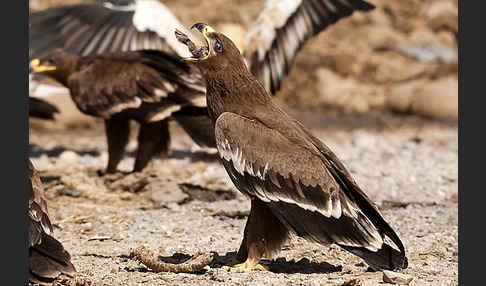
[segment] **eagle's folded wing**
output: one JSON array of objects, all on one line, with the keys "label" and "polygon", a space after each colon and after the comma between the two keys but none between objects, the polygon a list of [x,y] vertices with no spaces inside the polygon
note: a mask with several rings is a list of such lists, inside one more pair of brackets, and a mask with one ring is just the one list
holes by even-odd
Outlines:
[{"label": "eagle's folded wing", "polygon": [[277,131],[269,128],[260,122],[231,113],[223,113],[216,122],[215,131],[218,151],[233,182],[249,195],[268,203],[274,214],[299,235],[320,243],[336,243],[347,246],[356,247],[364,247],[374,252],[382,247],[383,241],[379,230],[370,220],[367,215],[341,187],[329,171],[329,164],[324,157],[303,146],[299,146],[294,144]]},{"label": "eagle's folded wing", "polygon": [[119,56],[104,56],[87,62],[84,67],[69,76],[68,83],[73,99],[79,109],[87,114],[108,118],[112,115],[131,108],[138,109],[141,113],[146,114],[146,121],[153,121],[162,120],[185,105],[192,105],[205,107],[205,87],[198,73],[191,72],[189,66],[175,57],[159,51],[151,50],[144,50],[128,53],[124,53]]}]

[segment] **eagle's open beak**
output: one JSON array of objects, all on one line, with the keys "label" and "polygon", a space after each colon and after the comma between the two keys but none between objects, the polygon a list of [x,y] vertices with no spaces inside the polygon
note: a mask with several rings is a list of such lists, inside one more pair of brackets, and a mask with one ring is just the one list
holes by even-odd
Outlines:
[{"label": "eagle's open beak", "polygon": [[29,69],[29,73],[43,73],[41,72],[56,70],[56,67],[54,66],[41,66],[40,64],[40,60],[37,58],[36,58],[32,60],[31,59]]},{"label": "eagle's open beak", "polygon": [[[216,32],[213,28],[208,25],[204,23],[197,23],[190,27],[193,29],[195,28],[201,32],[207,44],[207,54],[201,57],[191,57],[185,58],[183,59],[190,62],[194,62],[206,60],[210,56],[211,52],[210,41],[209,36],[210,34]],[[178,32],[176,30],[176,36]],[[180,33],[178,37],[182,36],[180,35]]]}]

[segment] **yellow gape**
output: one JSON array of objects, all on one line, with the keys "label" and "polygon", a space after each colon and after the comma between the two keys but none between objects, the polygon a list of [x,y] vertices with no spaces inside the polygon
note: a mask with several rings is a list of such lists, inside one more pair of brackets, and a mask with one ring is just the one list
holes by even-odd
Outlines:
[{"label": "yellow gape", "polygon": [[30,61],[30,66],[33,70],[34,73],[43,73],[41,72],[56,70],[56,66],[41,66],[40,64],[40,60],[37,58],[34,59]]}]

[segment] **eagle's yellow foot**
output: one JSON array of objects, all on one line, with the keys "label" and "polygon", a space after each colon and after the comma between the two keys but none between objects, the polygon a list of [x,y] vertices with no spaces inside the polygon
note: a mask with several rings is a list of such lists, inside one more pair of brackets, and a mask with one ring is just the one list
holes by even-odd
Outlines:
[{"label": "eagle's yellow foot", "polygon": [[268,267],[263,265],[259,263],[254,264],[248,261],[248,260],[243,263],[234,265],[233,267],[227,266],[223,266],[222,269],[231,272],[250,272],[254,270],[258,270],[267,271],[270,269]]}]

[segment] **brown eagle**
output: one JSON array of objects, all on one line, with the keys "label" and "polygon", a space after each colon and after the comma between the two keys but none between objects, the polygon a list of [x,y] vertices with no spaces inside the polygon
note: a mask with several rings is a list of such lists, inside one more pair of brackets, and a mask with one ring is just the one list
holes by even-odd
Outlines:
[{"label": "brown eagle", "polygon": [[[335,154],[299,122],[288,115],[274,102],[272,97],[248,69],[240,52],[230,39],[203,23],[198,23],[193,26],[202,33],[207,43],[207,47],[202,46],[200,55],[186,59],[198,67],[205,80],[208,112],[214,123],[217,148],[223,165],[237,189],[251,199],[251,210],[245,227],[243,240],[236,258],[242,263],[230,269],[236,271],[250,271],[254,269],[265,269],[258,261],[264,256],[270,257],[279,251],[290,232],[321,245],[335,244],[362,258],[374,269],[387,269],[406,268],[408,264],[404,247],[399,237],[382,216],[375,205],[360,188]],[[386,236],[394,243],[398,250],[385,242]]]},{"label": "brown eagle", "polygon": [[30,184],[28,214],[29,219],[28,226],[29,256],[28,262],[29,268],[29,281],[43,285],[51,285],[54,280],[61,274],[72,276],[76,271],[70,260],[70,255],[64,248],[61,243],[52,236],[53,231],[51,223],[48,216],[47,204],[44,198],[42,184],[39,176],[31,161],[29,159],[29,183]]},{"label": "brown eagle", "polygon": [[129,137],[131,119],[140,123],[137,153],[133,171],[141,171],[156,154],[167,154],[170,140],[168,125],[169,118],[175,118],[194,140],[201,146],[215,146],[213,130],[210,126],[206,108],[204,83],[196,69],[181,61],[179,57],[157,50],[145,50],[109,53],[99,55],[83,56],[57,49],[41,57],[31,60],[30,65],[31,72],[50,77],[67,87],[73,100],[80,111],[89,115],[104,118],[108,147],[109,159],[106,171],[110,173],[116,172],[117,166],[123,157]]}]

